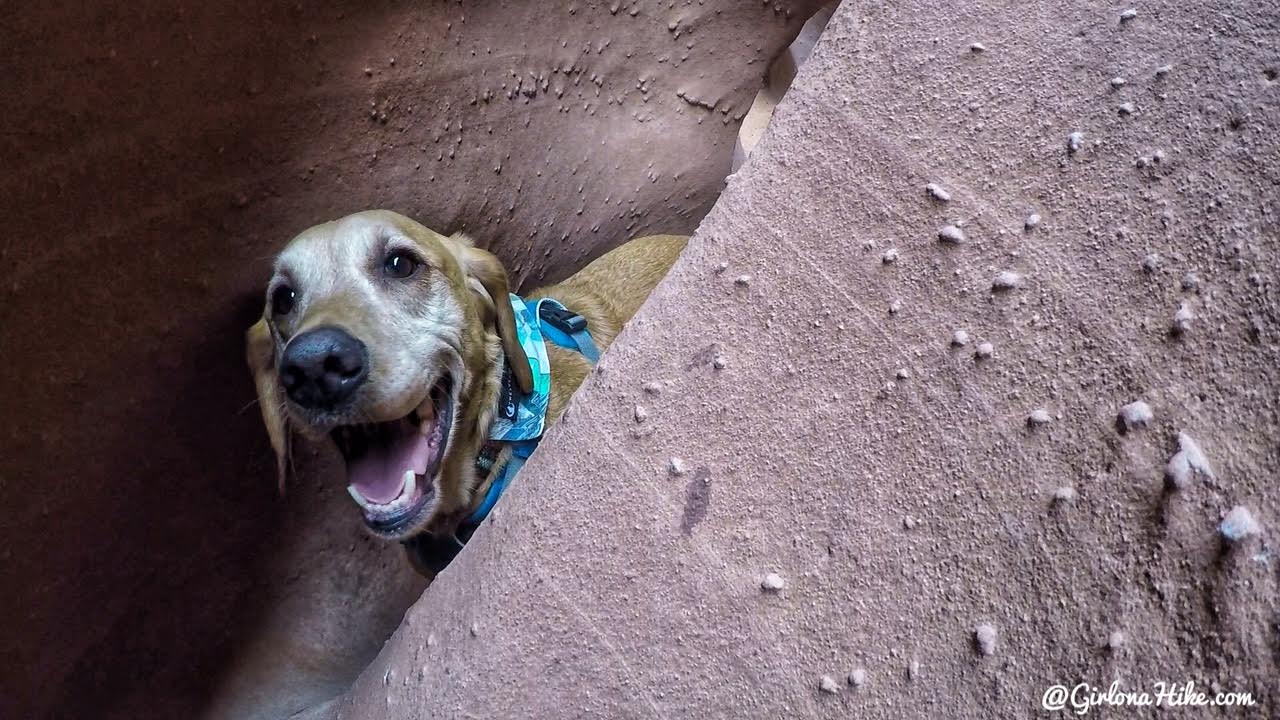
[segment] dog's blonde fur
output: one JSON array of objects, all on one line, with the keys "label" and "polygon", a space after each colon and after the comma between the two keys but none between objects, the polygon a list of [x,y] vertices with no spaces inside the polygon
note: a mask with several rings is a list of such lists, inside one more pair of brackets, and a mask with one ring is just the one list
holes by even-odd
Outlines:
[{"label": "dog's blonde fur", "polygon": [[[318,440],[337,425],[395,420],[427,405],[430,386],[447,370],[455,380],[453,427],[435,485],[435,504],[414,527],[395,536],[399,539],[421,532],[451,533],[474,508],[505,459],[504,453],[488,478],[475,478],[474,463],[487,436],[497,401],[504,356],[510,363],[516,383],[527,392],[533,384],[528,362],[516,335],[507,275],[498,259],[461,236],[445,237],[405,217],[389,211],[368,211],[314,227],[297,236],[277,258],[263,316],[247,333],[247,353],[282,484],[287,471],[291,428]],[[529,298],[552,297],[584,317],[597,346],[604,351],[675,261],[688,238],[668,235],[636,239],[606,254],[564,282],[528,293]],[[367,345],[371,369],[353,402],[339,411],[319,412],[294,405],[280,389],[278,361],[290,338],[319,326],[337,326]],[[546,424],[554,423],[592,366],[580,354],[548,345],[552,380]],[[376,272],[388,252],[411,247],[425,265],[409,282],[388,281]],[[278,285],[288,283],[297,293],[295,308],[285,316],[273,315],[270,298]]]}]

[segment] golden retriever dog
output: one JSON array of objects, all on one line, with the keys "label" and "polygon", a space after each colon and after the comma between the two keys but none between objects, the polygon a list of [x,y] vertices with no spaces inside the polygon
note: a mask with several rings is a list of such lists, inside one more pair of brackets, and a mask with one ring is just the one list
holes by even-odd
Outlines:
[{"label": "golden retriever dog", "polygon": [[[400,214],[381,210],[363,212],[310,228],[294,238],[276,259],[263,316],[247,333],[247,355],[282,483],[288,466],[291,431],[316,441],[333,442],[346,461],[348,488],[370,531],[383,539],[430,545],[435,541],[457,544],[458,525],[475,511],[510,458],[510,448],[489,439],[505,378],[527,395],[534,386],[534,371],[518,336],[507,273],[497,258],[458,234],[447,238]],[[607,253],[562,283],[530,292],[526,299],[552,298],[586,320],[591,339],[602,352],[672,266],[688,238],[668,235],[635,239]],[[547,342],[550,381],[545,414],[545,424],[554,422],[593,365],[584,355]],[[428,577],[440,568],[427,565],[411,549],[410,560]],[[487,473],[476,469],[482,449],[495,453]]]}]

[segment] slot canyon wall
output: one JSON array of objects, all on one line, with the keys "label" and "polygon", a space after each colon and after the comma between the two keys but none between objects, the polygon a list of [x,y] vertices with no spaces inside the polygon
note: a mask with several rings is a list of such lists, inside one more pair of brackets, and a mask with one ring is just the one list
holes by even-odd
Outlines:
[{"label": "slot canyon wall", "polygon": [[[1280,519],[1280,321],[1276,206],[1280,193],[1280,13],[1268,2],[1018,3],[842,3],[751,156],[718,199],[738,129],[770,62],[818,4],[708,3],[435,4],[349,3],[230,10],[149,2],[92,11],[74,3],[27,5],[0,24],[11,104],[0,141],[7,159],[0,385],[4,643],[0,650],[0,715],[7,717],[184,717],[243,689],[224,671],[278,651],[333,660],[302,685],[266,684],[257,706],[267,718],[355,686],[314,717],[913,717],[1038,715],[1046,688],[1081,683],[1150,691],[1158,680],[1254,695],[1254,707],[1208,710],[1206,716],[1271,718],[1280,699],[1280,571],[1273,538]],[[467,551],[400,618],[376,597],[408,606],[422,590],[397,553],[365,540],[323,453],[302,453],[297,481],[280,500],[241,357],[241,333],[258,312],[267,259],[291,234],[315,222],[370,205],[396,208],[443,230],[466,229],[501,254],[523,284],[560,276],[629,234],[698,230],[683,259],[608,353]],[[298,637],[289,617],[318,610],[330,631]],[[384,647],[346,631],[399,626]]]},{"label": "slot canyon wall", "polygon": [[[392,630],[421,587],[395,549],[368,541],[324,453],[301,452],[297,480],[280,499],[243,358],[243,332],[260,311],[269,258],[290,236],[313,224],[372,206],[398,210],[442,231],[465,230],[503,257],[520,285],[560,277],[633,234],[692,231],[723,188],[738,126],[773,59],[818,3],[489,2],[429,3],[367,2],[201,4],[148,0],[128,4],[36,3],[10,8],[0,23],[6,105],[0,142],[5,237],[0,242],[0,391],[0,535],[3,539],[0,612],[7,619],[0,651],[0,717],[189,718],[224,686],[225,669],[264,643],[328,663],[290,699],[264,689],[263,712],[339,692],[379,650],[382,637],[352,636],[352,628]],[[297,638],[292,617],[318,610],[328,619],[328,631]]]},{"label": "slot canyon wall", "polygon": [[340,719],[445,717],[740,718],[1040,717],[1062,685],[1159,693],[1158,683],[1193,683],[1200,693],[1251,693],[1252,707],[1092,708],[1109,717],[1274,717],[1280,697],[1280,572],[1274,539],[1280,518],[1280,305],[1277,301],[1280,98],[1280,19],[1273,3],[1021,3],[843,2],[752,155],[697,231],[681,261],[615,343],[469,549],[422,595],[390,642],[334,711]]}]

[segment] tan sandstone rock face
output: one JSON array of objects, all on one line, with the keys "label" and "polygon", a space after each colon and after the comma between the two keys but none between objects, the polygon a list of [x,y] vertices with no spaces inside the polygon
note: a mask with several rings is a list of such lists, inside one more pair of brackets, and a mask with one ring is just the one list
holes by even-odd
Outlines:
[{"label": "tan sandstone rock face", "polygon": [[[6,172],[0,184],[6,231],[0,246],[0,419],[0,495],[4,544],[0,609],[7,620],[0,666],[0,717],[186,718],[230,687],[262,694],[257,706],[269,717],[338,693],[375,654],[420,588],[395,549],[366,540],[327,456],[303,449],[288,496],[276,499],[269,454],[243,361],[243,331],[260,311],[269,258],[290,236],[313,224],[371,206],[396,209],[443,231],[465,230],[499,253],[524,285],[561,276],[632,234],[692,231],[724,186],[737,129],[772,59],[818,5],[814,2],[742,3],[341,3],[235,7],[154,0],[121,4],[33,3],[9,12],[0,31],[6,104],[0,141]],[[244,679],[274,663],[312,663],[306,676],[280,669],[291,690],[265,690]]]},{"label": "tan sandstone rock face", "polygon": [[[495,717],[907,717],[1036,715],[1050,686],[1082,682],[1156,692],[1154,682],[1195,682],[1203,692],[1252,692],[1257,706],[1223,713],[1266,718],[1275,708],[1277,584],[1271,536],[1280,512],[1276,207],[1277,125],[1276,13],[1262,4],[1153,3],[1123,17],[1120,8],[925,2],[840,7],[753,155],[700,227],[682,261],[612,348],[469,549],[425,593],[387,646],[336,709],[338,718]],[[963,244],[938,242],[945,225],[963,230]],[[645,403],[644,433],[634,433],[634,404]],[[1176,331],[1172,320],[1186,306],[1195,318]],[[787,579],[776,591],[761,587],[769,573]]]}]

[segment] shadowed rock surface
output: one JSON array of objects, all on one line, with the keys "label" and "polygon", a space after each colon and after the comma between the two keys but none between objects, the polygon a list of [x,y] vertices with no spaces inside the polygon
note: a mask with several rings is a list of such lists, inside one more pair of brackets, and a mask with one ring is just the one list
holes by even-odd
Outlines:
[{"label": "shadowed rock surface", "polygon": [[[0,24],[6,105],[0,147],[7,168],[0,185],[6,232],[0,243],[0,485],[4,642],[0,644],[0,717],[176,718],[203,707],[234,657],[315,662],[314,675],[288,697],[263,697],[263,712],[338,693],[374,655],[421,587],[395,548],[367,540],[327,456],[303,449],[290,494],[280,501],[243,357],[243,331],[260,312],[269,259],[290,236],[315,223],[371,207],[396,209],[444,232],[465,230],[504,257],[519,284],[556,279],[633,234],[692,231],[724,186],[737,128],[773,58],[818,3],[453,3],[187,4],[151,0],[110,6],[70,2],[33,3],[10,9]],[[295,632],[318,608],[323,631]]]}]

